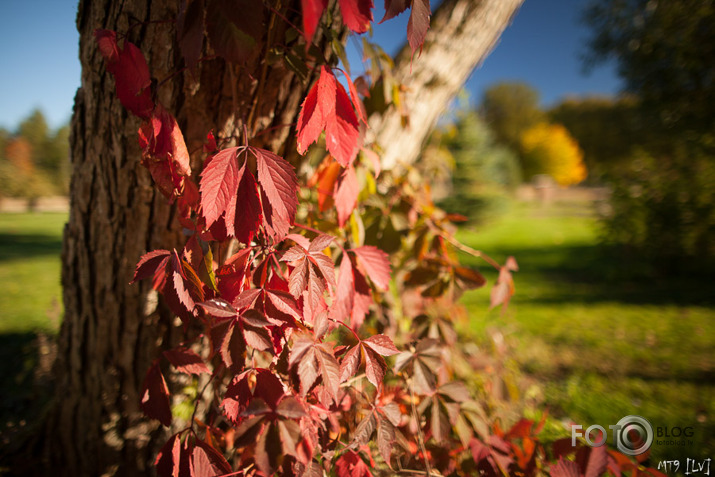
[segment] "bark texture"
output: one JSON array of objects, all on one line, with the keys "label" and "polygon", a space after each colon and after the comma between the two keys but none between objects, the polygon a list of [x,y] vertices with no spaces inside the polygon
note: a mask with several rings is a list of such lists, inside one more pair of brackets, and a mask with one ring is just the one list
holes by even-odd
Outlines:
[{"label": "bark texture", "polygon": [[[136,133],[141,121],[125,111],[116,97],[113,78],[107,72],[93,37],[94,29],[105,28],[123,33],[142,50],[159,85],[156,98],[179,122],[189,150],[197,152],[191,163],[198,172],[202,145],[209,129],[229,136],[239,133],[241,124],[248,121],[250,129],[267,131],[251,143],[270,149],[296,163],[294,127],[278,127],[295,123],[302,100],[314,78],[303,83],[280,63],[261,62],[274,38],[285,38],[280,25],[264,38],[261,51],[253,63],[237,68],[217,59],[200,62],[196,72],[180,71],[183,65],[175,38],[176,0],[80,1],[77,22],[80,35],[81,87],[76,96],[71,129],[72,168],[70,217],[64,233],[62,281],[64,289],[65,315],[59,338],[58,357],[55,368],[56,398],[46,420],[44,438],[37,446],[42,465],[34,461],[17,473],[83,476],[106,475],[131,476],[148,475],[165,431],[155,422],[145,420],[139,408],[140,392],[145,372],[162,349],[176,343],[180,331],[146,282],[129,285],[137,259],[149,250],[179,248],[184,243],[172,207],[152,186],[149,174],[141,165]],[[410,130],[403,139],[399,116],[389,112],[372,125],[385,152],[387,164],[415,157],[429,130],[476,63],[487,53],[520,1],[516,0],[448,0],[436,16],[422,56],[413,63]],[[300,0],[291,0],[284,10],[294,16],[300,11]],[[397,77],[406,82],[410,63],[403,59]],[[279,25],[283,22],[267,13],[266,23]],[[300,18],[291,18],[293,24],[300,24]]]},{"label": "bark texture", "polygon": [[[59,336],[58,357],[55,368],[56,390],[55,407],[50,410],[42,456],[45,473],[56,475],[148,475],[164,431],[155,421],[147,421],[139,408],[141,386],[147,369],[162,350],[178,340],[181,329],[161,306],[147,281],[129,286],[137,259],[149,250],[180,248],[184,243],[172,205],[153,187],[148,171],[140,165],[141,155],[136,136],[141,121],[126,112],[115,95],[114,83],[94,42],[93,31],[101,27],[123,33],[144,52],[151,74],[159,80],[158,102],[175,115],[183,131],[189,151],[199,151],[191,161],[196,167],[207,132],[211,130],[231,136],[248,116],[259,129],[294,122],[308,87],[280,65],[257,68],[258,62],[242,67],[230,66],[220,59],[201,62],[195,76],[188,72],[174,74],[184,66],[176,45],[174,24],[178,2],[171,0],[86,1],[80,1],[77,22],[80,33],[81,87],[76,96],[71,129],[72,168],[70,218],[64,232],[62,281],[64,290],[65,315]],[[290,128],[275,128],[252,143],[282,153],[289,144]],[[37,462],[31,472],[37,474]]]},{"label": "bark texture", "polygon": [[416,54],[412,62],[410,49],[407,45],[397,57],[395,76],[397,82],[405,85],[404,102],[407,106],[407,116],[395,109],[388,110],[384,115],[370,118],[370,124],[375,140],[381,147],[382,168],[392,169],[401,164],[412,164],[418,157],[425,142],[440,116],[444,113],[471,73],[486,57],[496,45],[501,34],[511,21],[523,0],[445,0],[433,15],[430,29],[427,34],[422,54]]}]

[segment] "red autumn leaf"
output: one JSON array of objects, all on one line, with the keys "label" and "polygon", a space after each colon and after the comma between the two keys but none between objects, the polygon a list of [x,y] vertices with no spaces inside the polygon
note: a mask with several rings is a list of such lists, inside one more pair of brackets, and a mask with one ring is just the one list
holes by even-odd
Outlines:
[{"label": "red autumn leaf", "polygon": [[302,106],[298,120],[297,135],[298,149],[299,153],[304,154],[309,146],[318,139],[321,131],[325,131],[326,137],[326,148],[344,168],[353,162],[359,150],[359,140],[358,121],[349,98],[343,86],[338,82],[328,67],[322,66],[319,80],[311,89]]},{"label": "red autumn leaf", "polygon": [[355,296],[355,291],[353,273],[353,268],[350,260],[348,256],[344,254],[339,270],[336,291],[336,298],[331,307],[331,316],[335,319],[346,322],[350,321],[350,319],[353,308]]},{"label": "red autumn leaf", "polygon": [[507,307],[511,297],[514,293],[515,288],[511,274],[507,267],[501,267],[498,279],[491,291],[490,297],[491,309],[499,305],[503,304],[505,308]]},{"label": "red autumn leaf", "polygon": [[[257,180],[269,202],[273,213],[273,219],[272,226],[276,233],[275,239],[280,240],[287,235],[289,228],[293,225],[297,208],[298,181],[293,167],[283,158],[269,151],[258,148],[249,147],[248,149],[255,157],[257,161]],[[266,214],[264,208],[264,219]]]},{"label": "red autumn leaf", "polygon": [[164,355],[171,364],[176,367],[179,372],[190,374],[210,373],[209,369],[204,362],[201,357],[191,350],[183,347],[179,347],[170,350],[164,351]]},{"label": "red autumn leaf", "polygon": [[149,369],[145,377],[142,388],[140,407],[148,417],[159,420],[162,424],[168,427],[171,425],[172,417],[169,398],[169,392],[166,383],[157,363],[155,362]]},{"label": "red autumn leaf", "polygon": [[189,0],[188,2],[180,1],[179,11],[177,18],[177,39],[181,53],[184,58],[185,64],[190,70],[194,70],[201,55],[201,51],[203,46],[204,32],[204,0]]},{"label": "red autumn leaf", "polygon": [[[216,154],[202,172],[200,181],[202,210],[208,228],[224,217],[228,233],[244,243],[249,243],[262,222],[265,232],[275,240],[281,240],[288,232],[294,221],[297,208],[297,197],[298,183],[293,167],[282,158],[268,151],[252,147],[242,146],[223,150]],[[249,151],[256,159],[257,179],[248,168],[248,162],[245,155]],[[260,198],[257,186],[260,185]]]},{"label": "red autumn leaf", "polygon": [[142,256],[136,266],[136,268],[131,284],[135,283],[135,282],[155,275],[159,272],[162,273],[171,254],[171,252],[167,250],[154,250]]},{"label": "red autumn leaf", "polygon": [[372,20],[372,11],[373,5],[372,0],[339,0],[340,9],[343,17],[343,21],[348,28],[357,33],[363,33],[367,31]]},{"label": "red autumn leaf", "polygon": [[382,334],[377,334],[379,335],[374,335],[362,341],[363,344],[369,347],[374,351],[379,354],[383,356],[392,356],[401,352],[396,348],[391,339],[387,336]]},{"label": "red autumn leaf", "polygon": [[312,322],[320,304],[323,300],[323,294],[326,290],[332,293],[332,288],[336,287],[334,265],[331,259],[321,251],[334,239],[327,235],[322,235],[315,238],[309,246],[307,251],[303,246],[297,245],[286,251],[280,261],[291,262],[294,267],[289,277],[289,285],[290,293],[297,299],[303,296],[304,312],[305,318]]},{"label": "red autumn leaf", "polygon": [[192,477],[200,477],[198,476],[212,477],[231,473],[232,469],[230,464],[226,460],[222,454],[206,442],[197,438],[191,457],[191,469]]},{"label": "red autumn leaf", "polygon": [[358,257],[368,276],[377,287],[385,290],[389,290],[390,272],[391,274],[389,259],[388,255],[383,251],[373,246],[362,246],[351,250]]},{"label": "red autumn leaf", "polygon": [[349,350],[345,355],[340,365],[340,381],[344,382],[356,374],[361,362],[361,351],[362,347],[360,345],[356,345]]},{"label": "red autumn leaf", "polygon": [[390,420],[383,416],[378,416],[377,421],[377,446],[385,462],[391,467],[390,464],[392,448],[396,438],[395,429]]},{"label": "red autumn leaf", "polygon": [[407,36],[412,52],[412,56],[419,49],[421,50],[426,35],[430,25],[430,17],[431,13],[429,0],[412,0],[411,13],[407,28]]},{"label": "red autumn leaf", "polygon": [[154,108],[151,89],[151,78],[146,61],[142,53],[134,44],[125,40],[122,50],[117,46],[116,32],[98,29],[94,33],[100,52],[107,62],[107,69],[115,78],[117,96],[124,107],[135,115],[143,119],[148,119]]},{"label": "red autumn leaf", "polygon": [[334,200],[338,216],[338,224],[342,228],[348,220],[350,215],[357,205],[359,190],[358,180],[354,169],[351,165],[347,167],[340,176],[336,184],[335,189]]},{"label": "red autumn leaf", "polygon": [[344,75],[348,84],[348,89],[350,93],[350,97],[354,108],[360,120],[365,124],[367,124],[367,117],[364,105],[358,94],[356,86],[352,80],[349,75],[342,70],[340,70]]},{"label": "red autumn leaf", "polygon": [[171,436],[167,442],[161,448],[155,460],[154,466],[155,465],[157,473],[160,477],[174,477],[179,475],[181,462],[182,446],[180,432]]},{"label": "red autumn leaf", "polygon": [[140,145],[142,149],[142,164],[149,169],[152,177],[162,193],[171,199],[185,187],[183,178],[191,175],[190,164],[190,159],[182,133],[174,117],[159,105],[157,105],[150,118],[143,122],[138,133]]},{"label": "red autumn leaf", "polygon": [[236,195],[241,178],[245,170],[245,166],[239,169],[236,156],[237,156],[238,147],[221,150],[217,153],[201,173],[200,187],[202,210],[208,228],[226,212],[232,200]]},{"label": "red autumn leaf", "polygon": [[371,348],[363,345],[363,349],[365,357],[365,370],[366,376],[369,382],[379,389],[382,385],[383,380],[386,373],[387,367],[386,363],[383,357],[376,352]]},{"label": "red autumn leaf", "polygon": [[336,463],[336,469],[338,477],[373,477],[368,466],[360,457],[358,453],[351,450],[339,457]]},{"label": "red autumn leaf", "polygon": [[226,226],[230,233],[234,235],[237,240],[245,244],[249,244],[262,222],[263,214],[257,188],[255,179],[250,172],[243,174],[237,193],[233,197],[226,214]]},{"label": "red autumn leaf", "polygon": [[400,14],[406,10],[411,4],[411,0],[385,0],[384,4],[385,10],[385,14],[381,21],[379,22],[380,24]]},{"label": "red autumn leaf", "polygon": [[324,344],[315,345],[315,356],[317,360],[325,389],[326,389],[335,402],[338,402],[338,392],[340,385],[340,365],[330,350],[328,350]]},{"label": "red autumn leaf", "polygon": [[311,42],[317,26],[322,15],[322,14],[327,6],[328,0],[301,0],[301,3],[303,15],[303,23],[305,39],[309,43]]},{"label": "red autumn leaf", "polygon": [[313,177],[308,183],[308,187],[315,189],[318,195],[318,205],[321,212],[328,210],[333,204],[333,197],[335,186],[342,169],[340,165],[328,154],[321,164]]},{"label": "red autumn leaf", "polygon": [[550,473],[552,477],[580,477],[580,474],[578,470],[578,466],[575,462],[571,461],[565,460],[561,457],[558,463],[550,466]]}]

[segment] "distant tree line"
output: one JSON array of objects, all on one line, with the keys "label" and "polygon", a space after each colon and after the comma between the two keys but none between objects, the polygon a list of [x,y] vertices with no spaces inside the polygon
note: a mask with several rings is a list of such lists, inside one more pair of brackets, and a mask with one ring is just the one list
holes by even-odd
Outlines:
[{"label": "distant tree line", "polygon": [[591,32],[584,56],[587,66],[609,59],[615,60],[626,87],[619,97],[569,98],[547,110],[540,108],[538,92],[526,83],[499,83],[486,90],[479,105],[471,111],[459,113],[452,124],[436,133],[427,150],[427,159],[439,144],[452,167],[451,189],[442,204],[448,210],[477,217],[491,204],[498,203],[495,187],[502,192],[537,174],[549,174],[561,186],[579,183],[608,186],[612,190],[608,212],[602,216],[603,242],[621,252],[625,269],[652,276],[709,271],[715,263],[715,70],[715,2],[699,0],[660,2],[653,0],[593,0],[584,11],[584,20]]},{"label": "distant tree line", "polygon": [[49,127],[41,110],[35,110],[18,125],[17,129],[13,132],[0,127],[0,197],[19,197],[32,199],[44,196],[63,195],[68,194],[69,176],[69,126],[65,125],[55,130]]}]

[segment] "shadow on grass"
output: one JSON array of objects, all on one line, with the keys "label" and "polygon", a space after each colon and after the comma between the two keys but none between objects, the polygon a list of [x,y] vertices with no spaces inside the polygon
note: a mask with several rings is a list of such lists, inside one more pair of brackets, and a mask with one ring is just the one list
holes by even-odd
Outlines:
[{"label": "shadow on grass", "polygon": [[494,257],[515,256],[521,267],[515,278],[518,284],[519,275],[531,274],[538,280],[548,281],[551,289],[558,291],[528,298],[529,303],[554,304],[568,302],[595,303],[602,302],[617,302],[634,305],[678,305],[715,306],[715,300],[710,281],[699,276],[683,274],[677,275],[657,274],[635,260],[622,260],[613,249],[588,245],[562,245],[553,247],[533,248],[524,248],[505,250],[497,249],[490,251]]},{"label": "shadow on grass", "polygon": [[0,447],[5,447],[12,443],[13,437],[24,432],[27,427],[34,425],[37,417],[51,397],[51,382],[50,375],[51,365],[54,358],[54,346],[53,337],[39,333],[27,332],[25,333],[10,333],[0,335],[0,387],[3,391],[0,395]]},{"label": "shadow on grass", "polygon": [[33,234],[22,234],[0,233],[0,262],[4,261],[34,257],[34,256],[51,255],[57,256],[61,253],[62,245],[62,238],[57,236]]}]

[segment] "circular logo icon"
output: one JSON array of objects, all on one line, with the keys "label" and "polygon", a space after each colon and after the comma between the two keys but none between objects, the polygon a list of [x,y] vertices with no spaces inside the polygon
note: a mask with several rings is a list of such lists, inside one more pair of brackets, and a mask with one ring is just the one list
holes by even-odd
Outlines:
[{"label": "circular logo icon", "polygon": [[634,415],[628,415],[619,420],[616,427],[615,438],[617,449],[624,454],[631,456],[636,456],[642,454],[648,450],[652,444],[654,435],[652,427],[648,420],[640,416]]}]

